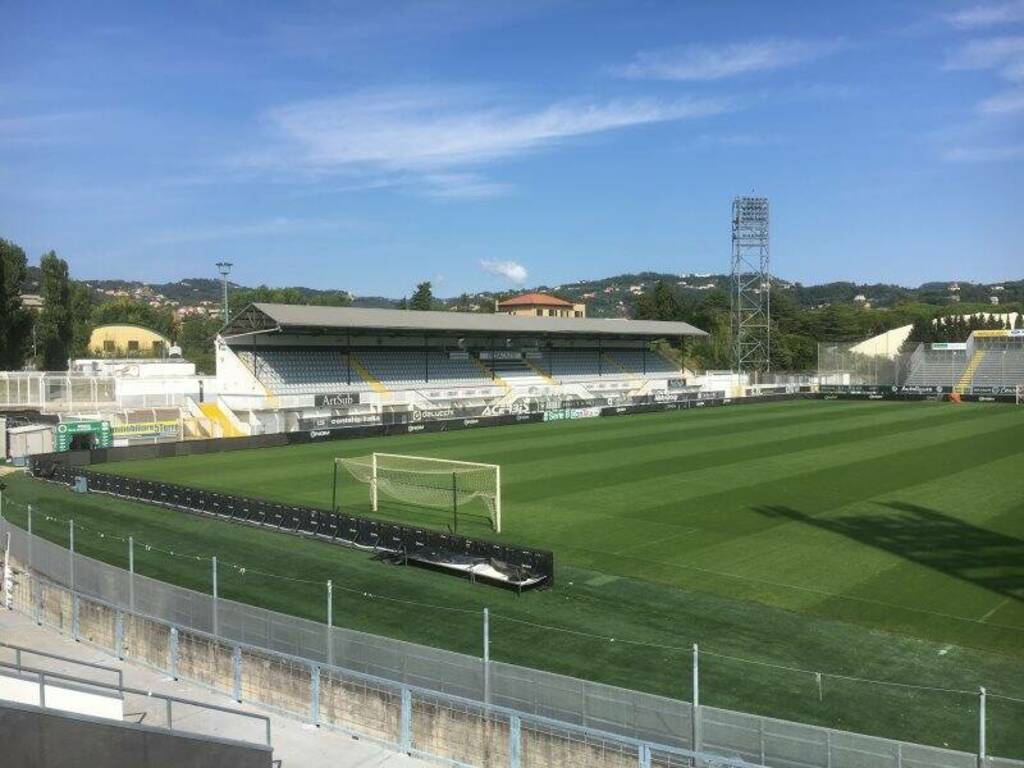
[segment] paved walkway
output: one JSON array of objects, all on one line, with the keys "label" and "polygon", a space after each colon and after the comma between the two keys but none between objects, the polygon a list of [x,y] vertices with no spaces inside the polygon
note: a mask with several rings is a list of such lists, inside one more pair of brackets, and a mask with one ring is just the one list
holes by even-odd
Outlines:
[{"label": "paved walkway", "polygon": [[[152,669],[127,662],[122,662],[87,644],[77,643],[53,630],[38,626],[28,618],[18,613],[0,608],[0,641],[77,659],[120,668],[124,675],[124,684],[128,686],[267,715],[271,717],[274,758],[282,761],[282,768],[422,768],[430,764],[323,727],[319,729],[291,718],[246,703],[238,704],[228,697],[183,681],[173,681]],[[82,676],[81,668],[50,659],[45,665],[46,669]],[[224,737],[232,738],[229,732],[223,732]]]}]

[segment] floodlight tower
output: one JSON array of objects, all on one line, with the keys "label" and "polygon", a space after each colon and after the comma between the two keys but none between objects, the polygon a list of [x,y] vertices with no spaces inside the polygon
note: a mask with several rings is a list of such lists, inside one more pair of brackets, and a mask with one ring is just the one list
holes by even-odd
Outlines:
[{"label": "floodlight tower", "polygon": [[731,305],[732,357],[734,366],[738,373],[751,372],[766,372],[770,370],[770,298],[771,280],[769,256],[769,201],[763,197],[738,197],[733,200],[732,220]]},{"label": "floodlight tower", "polygon": [[215,264],[221,276],[222,286],[222,322],[226,325],[228,321],[228,276],[233,265],[231,262],[222,261]]}]

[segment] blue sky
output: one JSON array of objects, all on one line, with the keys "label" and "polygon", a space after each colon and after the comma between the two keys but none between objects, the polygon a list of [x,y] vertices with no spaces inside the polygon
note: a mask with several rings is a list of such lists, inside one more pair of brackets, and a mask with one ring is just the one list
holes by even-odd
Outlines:
[{"label": "blue sky", "polygon": [[138,2],[0,2],[0,235],[19,242],[34,258],[51,247],[67,258],[75,275],[161,281],[214,273],[215,260],[233,260],[238,282],[343,288],[364,294],[403,295],[424,278],[442,295],[602,276],[627,271],[720,272],[728,269],[730,198],[753,191],[771,198],[774,272],[804,282],[847,279],[915,284],[931,279],[997,280],[1024,276],[1024,2],[681,2],[428,0],[408,3]]}]

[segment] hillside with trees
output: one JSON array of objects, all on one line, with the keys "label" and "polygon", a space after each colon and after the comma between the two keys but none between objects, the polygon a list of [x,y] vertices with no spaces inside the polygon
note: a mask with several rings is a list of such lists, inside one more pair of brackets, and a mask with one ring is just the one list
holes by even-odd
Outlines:
[{"label": "hillside with trees", "polygon": [[[156,285],[122,280],[74,280],[66,262],[52,251],[42,256],[39,266],[29,266],[25,252],[13,242],[0,239],[0,366],[9,371],[29,365],[46,370],[65,370],[69,358],[85,355],[91,330],[102,324],[129,323],[151,328],[174,341],[201,372],[214,372],[213,341],[222,324],[218,315],[222,284],[214,278],[194,278]],[[817,341],[854,341],[913,323],[912,341],[963,341],[972,330],[994,326],[988,314],[1020,311],[1024,305],[1024,279],[993,284],[959,283],[927,283],[914,289],[895,285],[846,282],[809,285],[777,279],[772,284],[773,367],[779,370],[809,370],[815,366]],[[419,283],[411,295],[401,298],[359,297],[343,289],[230,285],[229,297],[232,314],[251,302],[398,308],[441,311],[493,312],[496,301],[527,291],[546,292],[587,304],[589,316],[686,321],[710,333],[708,338],[690,342],[684,352],[688,365],[696,369],[718,369],[730,366],[729,277],[723,274],[679,274],[641,272],[551,286],[542,285],[511,291],[467,293],[451,298],[437,298],[429,281]],[[25,307],[22,294],[40,295],[43,307],[36,313]]]}]

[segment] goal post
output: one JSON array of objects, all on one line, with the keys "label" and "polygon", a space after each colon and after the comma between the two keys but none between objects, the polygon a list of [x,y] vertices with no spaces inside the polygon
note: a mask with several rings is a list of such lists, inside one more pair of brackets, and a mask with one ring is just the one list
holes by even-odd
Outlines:
[{"label": "goal post", "polygon": [[477,501],[484,507],[491,526],[497,532],[501,532],[501,474],[499,465],[476,462],[376,452],[368,456],[335,458],[335,487],[337,483],[337,467],[341,467],[356,480],[369,486],[371,509],[377,513],[383,500],[387,499],[415,506],[451,511],[456,526],[459,514],[467,514],[463,507]]}]

